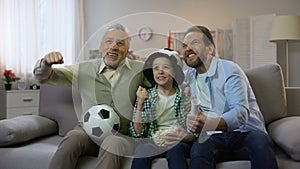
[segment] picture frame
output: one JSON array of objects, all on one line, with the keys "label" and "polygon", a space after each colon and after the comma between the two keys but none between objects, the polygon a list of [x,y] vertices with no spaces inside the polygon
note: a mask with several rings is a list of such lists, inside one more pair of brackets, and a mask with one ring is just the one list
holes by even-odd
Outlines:
[{"label": "picture frame", "polygon": [[26,85],[25,81],[18,81],[17,84],[17,88],[20,90],[25,90],[26,89]]}]

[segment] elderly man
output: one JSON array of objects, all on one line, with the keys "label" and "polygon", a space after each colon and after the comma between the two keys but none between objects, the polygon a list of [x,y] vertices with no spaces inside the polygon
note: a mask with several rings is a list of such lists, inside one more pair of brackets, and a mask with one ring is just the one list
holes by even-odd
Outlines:
[{"label": "elderly man", "polygon": [[94,155],[98,153],[98,158],[96,166],[97,169],[117,169],[121,168],[120,160],[122,156],[125,156],[132,152],[134,146],[128,137],[125,136],[129,134],[129,119],[131,119],[135,97],[135,93],[139,85],[147,85],[142,72],[143,63],[138,61],[127,59],[129,48],[130,39],[126,30],[122,25],[118,24],[109,27],[104,34],[99,49],[102,57],[96,60],[80,63],[76,66],[72,65],[64,68],[52,68],[53,64],[63,64],[63,56],[58,52],[52,52],[48,54],[42,59],[38,61],[35,67],[34,72],[35,77],[42,83],[47,83],[59,85],[74,85],[79,91],[81,96],[83,112],[92,106],[99,104],[111,105],[118,114],[120,118],[120,127],[119,134],[106,137],[101,144],[100,149],[87,135],[79,123],[74,129],[68,132],[59,146],[50,164],[49,169],[74,169],[80,156],[84,154],[89,154]]}]

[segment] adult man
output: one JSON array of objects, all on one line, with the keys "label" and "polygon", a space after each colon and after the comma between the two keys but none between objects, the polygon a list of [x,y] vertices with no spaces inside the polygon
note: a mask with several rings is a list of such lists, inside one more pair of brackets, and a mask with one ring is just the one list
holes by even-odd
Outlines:
[{"label": "adult man", "polygon": [[238,65],[230,61],[219,59],[214,57],[215,47],[211,33],[206,27],[200,26],[195,26],[188,29],[184,35],[183,44],[183,56],[185,61],[190,68],[186,72],[186,82],[190,85],[193,97],[200,100],[200,109],[197,114],[189,114],[187,118],[187,126],[192,132],[201,133],[200,140],[193,144],[190,155],[190,169],[206,169],[215,168],[215,163],[221,161],[231,159],[249,159],[251,162],[251,168],[260,169],[277,169],[278,167],[272,147],[272,143],[265,129],[263,117],[260,111],[251,87],[247,78]]},{"label": "adult man", "polygon": [[[135,93],[139,85],[142,85],[144,78],[142,72],[143,63],[138,61],[130,60],[126,58],[128,54],[130,39],[124,27],[120,23],[109,27],[104,34],[99,48],[102,58],[95,60],[81,63],[76,66],[65,67],[64,69],[52,68],[51,64],[63,63],[63,56],[58,52],[52,52],[48,54],[40,61],[38,61],[34,70],[35,77],[42,83],[49,83],[59,85],[73,85],[78,89],[82,99],[82,107],[84,112],[90,107],[99,104],[107,104],[114,108],[119,115],[121,124],[118,136],[109,136],[105,138],[100,147],[96,169],[117,169],[121,168],[120,161],[122,157],[133,151],[132,144],[129,139],[123,136],[129,134],[129,119],[131,119],[135,97]],[[99,147],[91,141],[80,125],[78,125],[66,135],[60,144],[49,166],[50,169],[74,169],[77,163],[79,156],[83,154],[97,154]]]}]

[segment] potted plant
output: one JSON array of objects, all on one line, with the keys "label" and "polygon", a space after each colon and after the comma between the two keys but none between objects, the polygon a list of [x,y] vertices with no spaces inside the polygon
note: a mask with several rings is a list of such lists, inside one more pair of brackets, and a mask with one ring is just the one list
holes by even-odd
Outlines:
[{"label": "potted plant", "polygon": [[21,79],[15,75],[12,70],[5,70],[3,74],[4,76],[3,80],[6,82],[5,85],[5,89],[7,90],[11,90],[11,86],[12,86],[11,82],[14,82]]}]

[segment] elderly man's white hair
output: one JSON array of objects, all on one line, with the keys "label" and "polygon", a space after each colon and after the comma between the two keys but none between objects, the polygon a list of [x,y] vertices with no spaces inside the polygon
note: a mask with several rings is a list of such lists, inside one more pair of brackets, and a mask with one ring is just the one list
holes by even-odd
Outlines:
[{"label": "elderly man's white hair", "polygon": [[110,25],[108,26],[106,30],[109,31],[107,30],[114,29],[119,30],[125,32],[128,37],[129,37],[129,32],[127,28],[121,24],[117,23],[116,24]]}]

